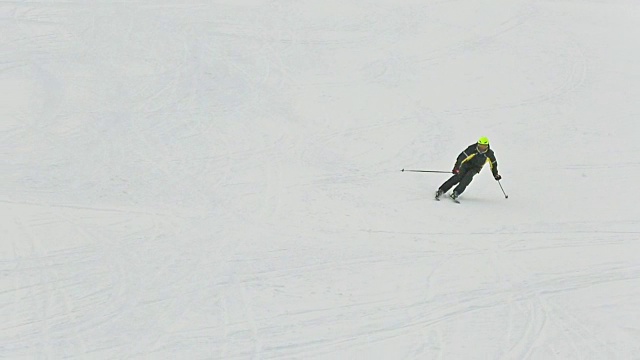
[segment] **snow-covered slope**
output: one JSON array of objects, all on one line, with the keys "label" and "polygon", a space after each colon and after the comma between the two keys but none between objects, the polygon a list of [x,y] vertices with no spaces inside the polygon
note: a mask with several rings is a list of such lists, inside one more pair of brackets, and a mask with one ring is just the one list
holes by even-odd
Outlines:
[{"label": "snow-covered slope", "polygon": [[[417,0],[293,1],[231,0],[213,1],[135,1],[119,2],[4,2],[0,7],[0,355],[8,359],[82,358],[214,359],[640,359],[640,279],[639,140],[640,52],[635,35],[640,17],[640,5],[634,0],[570,1]],[[459,152],[482,135],[492,140],[508,200],[485,168],[461,197],[462,204],[432,201],[433,192],[449,175],[400,172],[400,168],[449,170]]]}]

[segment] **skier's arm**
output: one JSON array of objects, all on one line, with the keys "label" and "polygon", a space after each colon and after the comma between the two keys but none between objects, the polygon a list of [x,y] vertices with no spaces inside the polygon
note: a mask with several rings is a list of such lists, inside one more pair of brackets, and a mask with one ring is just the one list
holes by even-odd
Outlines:
[{"label": "skier's arm", "polygon": [[490,165],[492,173],[494,177],[495,178],[499,177],[498,166],[498,164],[494,153],[492,152],[488,154],[488,158]]},{"label": "skier's arm", "polygon": [[471,145],[460,153],[456,160],[456,162],[454,166],[454,172],[460,168],[462,161],[463,161],[472,154],[473,145]]}]

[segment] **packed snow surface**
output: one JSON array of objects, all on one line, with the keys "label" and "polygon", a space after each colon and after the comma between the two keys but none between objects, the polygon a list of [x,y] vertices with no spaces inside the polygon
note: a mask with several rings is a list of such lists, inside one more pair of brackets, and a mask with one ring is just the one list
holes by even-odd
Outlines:
[{"label": "packed snow surface", "polygon": [[[640,359],[640,124],[640,49],[637,38],[640,4],[637,0],[456,0],[232,0],[132,1],[4,1],[0,10],[0,358],[11,359]],[[481,136],[488,136],[498,161],[506,198],[486,166],[456,203],[433,200],[433,194],[448,174],[400,172],[401,168],[449,171],[458,154]]]}]

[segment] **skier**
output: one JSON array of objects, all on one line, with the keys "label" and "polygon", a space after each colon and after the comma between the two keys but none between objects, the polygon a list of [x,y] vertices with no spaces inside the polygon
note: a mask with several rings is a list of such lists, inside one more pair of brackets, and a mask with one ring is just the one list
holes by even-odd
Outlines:
[{"label": "skier", "polygon": [[466,188],[471,182],[476,174],[478,174],[487,161],[490,165],[493,176],[496,181],[502,178],[498,173],[497,162],[494,152],[489,147],[489,141],[487,137],[481,137],[476,143],[469,146],[458,156],[452,172],[454,175],[442,184],[436,192],[435,199],[439,200],[440,196],[448,191],[452,187],[457,184],[450,196],[453,200],[457,202],[457,198],[464,192]]}]

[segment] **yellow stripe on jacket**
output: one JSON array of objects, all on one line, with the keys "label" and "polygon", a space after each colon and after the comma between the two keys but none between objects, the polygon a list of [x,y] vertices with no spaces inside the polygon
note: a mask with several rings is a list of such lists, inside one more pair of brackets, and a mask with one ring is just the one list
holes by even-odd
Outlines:
[{"label": "yellow stripe on jacket", "polygon": [[[475,153],[468,156],[462,161],[461,161],[460,165],[464,164],[465,162],[469,161],[474,158],[477,154]],[[493,169],[493,162],[487,156],[485,163],[489,162],[491,169]]]}]

